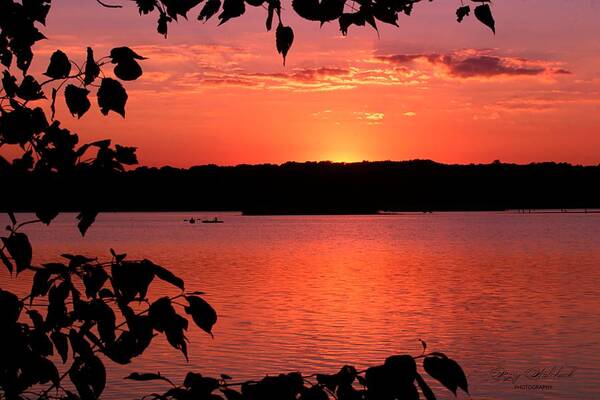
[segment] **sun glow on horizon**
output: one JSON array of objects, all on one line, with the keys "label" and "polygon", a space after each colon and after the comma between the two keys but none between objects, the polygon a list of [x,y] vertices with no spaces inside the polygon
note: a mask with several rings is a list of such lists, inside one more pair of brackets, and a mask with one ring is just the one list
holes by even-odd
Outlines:
[{"label": "sun glow on horizon", "polygon": [[362,156],[357,153],[350,151],[340,151],[336,152],[328,153],[319,159],[322,161],[329,161],[337,163],[352,163],[365,161],[366,157]]}]

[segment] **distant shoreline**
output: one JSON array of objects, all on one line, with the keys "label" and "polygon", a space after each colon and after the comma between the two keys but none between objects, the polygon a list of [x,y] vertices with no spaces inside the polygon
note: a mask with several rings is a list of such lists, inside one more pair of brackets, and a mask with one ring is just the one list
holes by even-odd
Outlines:
[{"label": "distant shoreline", "polygon": [[329,162],[289,163],[278,165],[242,165],[234,167],[222,167],[211,165],[193,167],[189,169],[140,167],[131,171],[103,173],[91,170],[64,175],[53,173],[26,173],[2,177],[4,187],[11,187],[11,192],[0,197],[0,210],[24,211],[34,210],[42,204],[47,210],[140,211],[184,211],[205,210],[217,212],[239,211],[247,215],[376,215],[380,209],[390,212],[494,211],[522,210],[539,212],[600,209],[600,166],[579,166],[561,163],[538,163],[523,165],[501,163],[462,165],[448,165],[425,160],[398,162],[333,163]]},{"label": "distant shoreline", "polygon": [[[149,209],[137,210],[121,209],[123,210],[101,210],[98,212],[102,214],[141,213],[157,213],[200,214],[220,216],[230,214],[234,214],[240,216],[256,217],[265,216],[330,216],[388,216],[445,214],[456,213],[491,213],[521,215],[541,215],[545,214],[549,215],[560,214],[564,215],[569,214],[575,215],[594,214],[600,214],[600,209],[575,209],[563,211],[554,209],[550,209],[520,210],[483,210],[479,209],[469,210],[440,210],[424,211],[406,210],[392,211],[366,212],[276,212],[249,213],[238,210],[216,210],[182,209],[178,210],[174,209],[161,209],[153,210]],[[12,210],[16,213],[34,213],[34,210]],[[60,213],[78,214],[77,210],[65,210]],[[5,213],[9,210],[4,210],[0,209],[0,213]]]}]

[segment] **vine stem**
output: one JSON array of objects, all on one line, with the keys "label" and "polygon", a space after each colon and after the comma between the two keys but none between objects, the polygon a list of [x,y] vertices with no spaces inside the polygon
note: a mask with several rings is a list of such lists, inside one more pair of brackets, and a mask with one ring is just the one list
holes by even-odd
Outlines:
[{"label": "vine stem", "polygon": [[102,6],[108,8],[121,8],[124,6],[120,5],[115,5],[107,4],[100,0],[96,0],[96,2],[100,4]]}]

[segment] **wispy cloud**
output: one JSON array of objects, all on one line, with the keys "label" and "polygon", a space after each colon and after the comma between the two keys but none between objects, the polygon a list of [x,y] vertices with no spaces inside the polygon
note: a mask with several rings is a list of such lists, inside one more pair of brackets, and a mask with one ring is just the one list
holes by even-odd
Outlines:
[{"label": "wispy cloud", "polygon": [[220,85],[253,87],[263,89],[296,91],[296,92],[319,91],[348,90],[363,86],[412,86],[426,83],[428,79],[425,75],[420,76],[412,71],[402,70],[395,68],[377,68],[354,66],[345,68],[335,67],[325,67],[310,69],[295,69],[289,72],[277,73],[271,73],[236,71],[207,71],[192,75],[191,79],[204,85],[222,86]]},{"label": "wispy cloud", "polygon": [[382,112],[354,112],[354,114],[358,120],[361,120],[365,122],[369,125],[378,125],[382,124],[385,116],[386,115]]},{"label": "wispy cloud", "polygon": [[498,77],[534,77],[544,75],[570,75],[570,71],[561,67],[559,63],[548,61],[505,56],[492,54],[490,50],[476,50],[470,49],[443,54],[432,53],[428,54],[400,54],[377,56],[377,60],[395,65],[428,65],[434,67],[442,67],[445,74],[440,75],[443,77],[464,79],[473,78],[479,78],[490,79]]}]

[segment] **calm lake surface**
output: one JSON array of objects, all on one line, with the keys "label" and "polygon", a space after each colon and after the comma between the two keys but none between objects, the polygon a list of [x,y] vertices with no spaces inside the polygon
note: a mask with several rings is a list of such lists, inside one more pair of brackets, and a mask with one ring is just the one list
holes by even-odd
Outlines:
[{"label": "calm lake surface", "polygon": [[[291,371],[335,373],[344,363],[362,367],[380,364],[388,355],[422,352],[418,337],[426,341],[431,351],[442,351],[459,362],[467,373],[473,399],[600,399],[600,214],[437,213],[378,216],[250,217],[219,213],[225,224],[186,224],[184,217],[213,217],[202,213],[103,213],[83,240],[78,234],[74,214],[63,214],[50,227],[31,225],[24,229],[31,237],[36,262],[57,261],[61,253],[76,253],[110,258],[109,247],[128,254],[128,258],[148,258],[171,269],[185,280],[187,290],[205,290],[207,299],[219,312],[214,339],[192,326],[189,332],[189,363],[160,336],[145,355],[127,367],[109,367],[109,382],[104,399],[137,398],[164,387],[143,385],[120,379],[131,371],[157,372],[180,381],[188,369],[208,375],[228,374],[238,380]],[[27,273],[14,279],[4,269],[0,274],[0,287],[27,292],[31,285]],[[517,385],[496,379],[501,372],[519,375]],[[153,283],[150,293],[164,294],[165,287]],[[542,391],[525,385],[552,386]],[[440,398],[454,398],[442,389]],[[562,367],[559,378],[550,370]],[[551,376],[535,373],[544,369]]]}]

